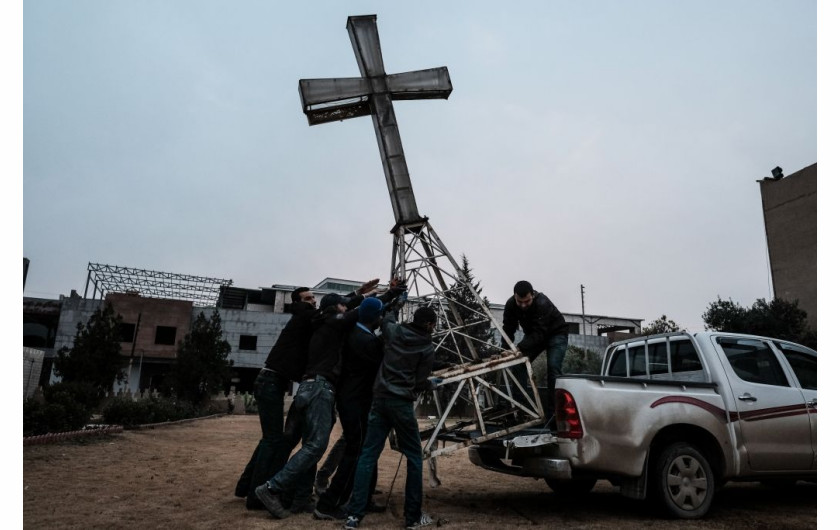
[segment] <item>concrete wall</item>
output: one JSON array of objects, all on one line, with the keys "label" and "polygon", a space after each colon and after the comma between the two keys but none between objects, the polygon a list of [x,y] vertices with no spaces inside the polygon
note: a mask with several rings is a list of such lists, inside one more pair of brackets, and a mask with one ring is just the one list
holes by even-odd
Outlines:
[{"label": "concrete wall", "polygon": [[[106,295],[106,301],[111,303],[116,313],[121,315],[124,323],[136,325],[136,344],[134,344],[134,356],[142,355],[146,358],[175,359],[177,355],[177,343],[182,340],[190,330],[193,305],[190,301],[149,298],[129,294],[114,293]],[[172,327],[176,329],[174,344],[156,344],[156,334],[159,326]],[[123,342],[122,347],[122,355],[131,355],[132,342]]]},{"label": "concrete wall", "polygon": [[[269,352],[283,328],[293,315],[287,313],[257,312],[251,312],[239,310],[220,309],[219,313],[221,318],[224,337],[232,347],[230,357],[234,362],[234,366],[249,368],[262,368]],[[239,349],[241,335],[257,336],[257,347],[255,351]],[[203,308],[207,317],[212,313],[212,308]],[[195,317],[199,314],[200,308],[194,308],[193,313]]]},{"label": "concrete wall", "polygon": [[817,330],[817,163],[781,179],[760,181],[760,188],[774,293],[776,297],[791,301],[799,300],[799,307],[808,312],[808,322],[813,329]]}]

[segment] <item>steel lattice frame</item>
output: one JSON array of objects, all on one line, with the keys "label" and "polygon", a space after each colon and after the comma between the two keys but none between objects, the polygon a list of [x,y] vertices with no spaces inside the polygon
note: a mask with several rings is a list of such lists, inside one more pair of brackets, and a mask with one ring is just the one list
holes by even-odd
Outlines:
[{"label": "steel lattice frame", "polygon": [[135,293],[148,297],[191,301],[195,305],[201,307],[212,307],[217,305],[222,288],[231,286],[233,281],[229,280],[109,265],[93,263],[89,263],[87,280],[84,297],[87,298],[88,288],[92,283],[93,290],[91,298],[104,298],[107,293]]},{"label": "steel lattice frame", "polygon": [[[392,276],[406,279],[410,303],[402,308],[401,321],[410,321],[411,315],[418,305],[428,305],[438,313],[437,327],[433,335],[436,352],[443,350],[456,355],[461,364],[433,372],[432,376],[441,380],[432,392],[438,412],[438,419],[434,428],[422,434],[425,440],[424,457],[431,458],[450,453],[463,447],[496,438],[543,423],[544,414],[529,361],[516,348],[473,287],[465,278],[464,273],[426,219],[420,222],[398,225],[393,231]],[[499,345],[477,339],[466,332],[465,315],[470,319],[469,326],[488,324],[497,331],[503,344]],[[449,415],[458,400],[467,400],[476,412],[472,419],[448,424]],[[482,311],[477,311],[462,304],[453,295],[455,285],[467,286]],[[513,373],[514,368],[527,374],[526,389]],[[490,356],[481,359],[475,349],[479,342]],[[438,443],[447,441],[454,443],[444,448]],[[525,399],[513,397],[516,389]],[[468,433],[478,430],[478,435]]]}]

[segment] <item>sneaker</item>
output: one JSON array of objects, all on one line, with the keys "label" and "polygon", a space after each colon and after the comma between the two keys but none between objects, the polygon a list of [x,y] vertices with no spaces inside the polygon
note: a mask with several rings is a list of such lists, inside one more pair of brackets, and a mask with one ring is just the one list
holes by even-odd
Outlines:
[{"label": "sneaker", "polygon": [[332,508],[326,507],[320,508],[316,506],[316,507],[313,513],[313,518],[321,520],[334,520],[338,521],[345,520],[347,516],[346,512],[342,509],[338,507]]},{"label": "sneaker", "polygon": [[360,527],[360,518],[353,516],[348,516],[344,524],[343,529],[348,530],[355,529]]},{"label": "sneaker", "polygon": [[279,494],[271,492],[268,486],[268,483],[258,486],[255,490],[255,494],[265,507],[274,517],[282,519],[290,516],[292,512],[282,505]]},{"label": "sneaker", "polygon": [[406,530],[414,530],[435,525],[436,521],[432,517],[425,513],[421,513],[420,519],[412,524],[406,525]]}]

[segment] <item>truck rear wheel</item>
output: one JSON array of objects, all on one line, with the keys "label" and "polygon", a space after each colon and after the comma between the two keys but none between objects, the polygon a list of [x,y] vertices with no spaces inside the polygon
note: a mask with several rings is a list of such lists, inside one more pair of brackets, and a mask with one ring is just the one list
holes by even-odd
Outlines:
[{"label": "truck rear wheel", "polygon": [[656,459],[653,476],[654,491],[658,496],[661,504],[667,513],[678,518],[689,519],[700,518],[708,512],[715,492],[715,478],[710,465],[702,452],[692,445],[684,442],[677,442],[665,448]]},{"label": "truck rear wheel", "polygon": [[597,480],[595,479],[555,479],[545,478],[547,484],[554,492],[563,497],[574,497],[588,494],[593,488]]}]

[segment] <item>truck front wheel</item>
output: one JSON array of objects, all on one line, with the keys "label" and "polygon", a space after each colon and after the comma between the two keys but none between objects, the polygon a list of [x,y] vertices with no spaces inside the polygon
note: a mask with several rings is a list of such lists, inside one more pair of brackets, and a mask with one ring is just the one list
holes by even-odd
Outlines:
[{"label": "truck front wheel", "polygon": [[665,448],[659,455],[655,463],[653,482],[654,490],[667,513],[678,518],[689,519],[700,518],[708,512],[715,492],[715,478],[708,461],[701,451],[690,444],[683,442],[677,442]]},{"label": "truck front wheel", "polygon": [[574,497],[588,494],[593,488],[597,479],[555,479],[545,478],[546,483],[554,492],[563,497]]}]

